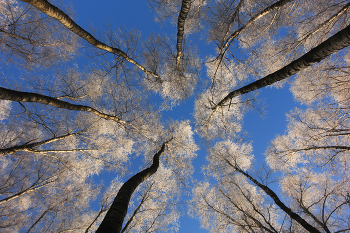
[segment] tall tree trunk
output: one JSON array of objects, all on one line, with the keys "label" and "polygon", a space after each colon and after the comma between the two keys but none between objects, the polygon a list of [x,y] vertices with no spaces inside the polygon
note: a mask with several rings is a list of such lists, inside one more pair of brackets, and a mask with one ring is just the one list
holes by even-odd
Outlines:
[{"label": "tall tree trunk", "polygon": [[245,94],[263,87],[267,86],[284,79],[314,64],[319,62],[334,53],[350,45],[350,24],[348,26],[331,37],[299,58],[290,63],[279,70],[241,88],[231,92],[224,98],[214,107],[211,109],[216,110],[221,106],[222,106],[231,99],[237,96]]},{"label": "tall tree trunk", "polygon": [[95,38],[88,32],[86,31],[73,21],[68,15],[52,4],[46,0],[20,0],[27,3],[35,7],[42,12],[51,17],[54,18],[71,31],[82,38],[95,47],[112,53],[117,54],[122,57],[129,62],[133,64],[147,74],[149,74],[159,78],[159,76],[153,72],[149,71],[144,67],[131,58],[124,52],[120,49],[109,46],[101,42]]},{"label": "tall tree trunk", "polygon": [[81,111],[85,111],[93,113],[97,115],[102,118],[108,119],[109,120],[113,120],[122,124],[132,125],[130,123],[126,122],[115,116],[109,115],[101,112],[91,107],[83,105],[72,104],[68,102],[64,101],[51,97],[35,93],[17,91],[0,87],[0,99],[5,100],[15,101],[22,102],[34,102],[53,106],[58,108],[62,108],[70,110]]},{"label": "tall tree trunk", "polygon": [[178,28],[177,37],[177,55],[176,60],[177,66],[179,66],[181,57],[183,55],[182,50],[182,45],[184,32],[185,22],[186,19],[191,5],[191,0],[183,0],[182,3],[181,9],[179,14],[177,28]]},{"label": "tall tree trunk", "polygon": [[95,233],[103,233],[120,232],[122,228],[123,221],[127,213],[129,203],[131,196],[135,190],[138,186],[140,184],[145,180],[156,172],[159,166],[159,158],[162,154],[164,152],[165,148],[167,142],[162,144],[161,149],[154,155],[153,160],[153,164],[148,168],[138,173],[132,177],[125,183],[121,187],[111,206],[99,227]]}]

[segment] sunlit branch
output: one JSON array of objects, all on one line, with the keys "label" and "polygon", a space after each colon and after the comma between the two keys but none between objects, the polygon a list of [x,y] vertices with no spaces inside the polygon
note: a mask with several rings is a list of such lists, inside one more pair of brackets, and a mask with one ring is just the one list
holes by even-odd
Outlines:
[{"label": "sunlit branch", "polygon": [[101,215],[103,213],[108,210],[104,208],[103,207],[105,206],[101,206],[101,208],[98,214],[97,215],[92,221],[85,231],[85,233],[88,233],[93,224],[94,224]]},{"label": "sunlit branch", "polygon": [[51,179],[57,176],[52,176],[54,177],[51,177],[38,183],[37,182],[37,181],[28,188],[15,194],[1,200],[0,199],[0,204],[2,204],[3,203],[19,197],[24,194],[32,192],[41,188],[50,183],[55,182]]},{"label": "sunlit branch", "polygon": [[[294,152],[307,151],[312,150],[329,149],[340,150],[347,151],[345,150],[350,150],[350,147],[346,146],[340,146],[334,145],[336,146],[312,146],[307,148],[297,149],[291,149],[290,151]],[[282,152],[278,152],[280,153],[284,153],[287,151],[280,151]]]},{"label": "sunlit branch", "polygon": [[309,32],[300,39],[301,40],[295,41],[298,43],[294,46],[297,47],[304,41],[308,38],[313,35],[317,32],[323,27],[328,24],[332,23],[333,22],[343,14],[348,11],[348,10],[350,7],[350,3],[349,3],[346,5],[340,10],[335,14],[332,16],[327,20],[321,24],[316,27],[316,28]]},{"label": "sunlit branch", "polygon": [[261,216],[262,216],[271,229],[268,228],[263,225],[260,221],[249,214],[243,209],[237,205],[237,203],[232,200],[231,197],[230,197],[220,189],[219,188],[220,193],[228,199],[230,203],[234,205],[240,212],[252,220],[261,228],[271,233],[275,232],[276,233],[276,231],[272,226],[266,219],[265,216],[256,209],[254,204],[252,203],[250,198],[248,198],[240,187],[236,183],[237,188],[241,191],[241,193],[248,202],[250,203],[254,210],[256,212]]},{"label": "sunlit branch", "polygon": [[42,146],[43,145],[59,140],[72,136],[77,135],[81,133],[81,130],[80,132],[69,134],[64,135],[60,136],[38,142],[31,142],[33,143],[28,142],[21,145],[11,147],[2,149],[0,149],[0,155],[11,154],[20,151],[26,151],[33,150],[34,147]]},{"label": "sunlit branch", "polygon": [[238,15],[239,18],[239,11],[243,4],[245,0],[240,0],[236,7],[235,6],[235,10],[231,17],[228,27],[226,31],[225,36],[223,39],[224,39],[224,41],[227,36],[230,30],[233,23],[234,23],[235,19]]}]

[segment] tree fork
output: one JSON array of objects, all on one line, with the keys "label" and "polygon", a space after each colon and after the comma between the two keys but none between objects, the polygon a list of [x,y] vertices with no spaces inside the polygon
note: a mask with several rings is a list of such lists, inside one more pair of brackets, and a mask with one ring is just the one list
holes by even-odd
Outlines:
[{"label": "tree fork", "polygon": [[265,77],[236,90],[232,91],[215,106],[212,108],[214,111],[236,96],[242,95],[261,88],[282,80],[297,73],[298,72],[312,65],[321,61],[327,57],[340,50],[350,45],[350,24],[347,27],[332,36],[325,41],[302,56],[275,72],[266,76]]},{"label": "tree fork", "polygon": [[127,213],[129,202],[133,193],[138,186],[145,180],[156,172],[159,166],[159,158],[165,150],[166,144],[172,139],[162,144],[161,149],[155,154],[153,158],[153,162],[151,166],[133,176],[126,182],[122,186],[118,192],[110,208],[104,218],[102,222],[96,232],[97,233],[103,233],[120,232],[122,228],[123,221]]}]

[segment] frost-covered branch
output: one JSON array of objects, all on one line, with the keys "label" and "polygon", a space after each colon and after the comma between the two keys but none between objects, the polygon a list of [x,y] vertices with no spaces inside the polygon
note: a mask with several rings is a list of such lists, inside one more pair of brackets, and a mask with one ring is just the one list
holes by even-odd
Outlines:
[{"label": "frost-covered branch", "polygon": [[261,88],[282,80],[312,65],[321,61],[332,54],[350,45],[350,25],[345,28],[334,35],[322,43],[305,54],[301,57],[297,59],[275,72],[266,76],[239,89],[235,90],[231,92],[224,98],[219,102],[211,109],[215,110],[226,103],[233,98],[237,96],[242,95]]},{"label": "frost-covered branch", "polygon": [[241,32],[247,28],[257,20],[267,14],[285,5],[290,2],[295,1],[293,0],[281,0],[277,2],[266,8],[253,17],[243,26],[231,34],[229,38],[226,39],[222,47],[221,46],[221,51],[219,55],[219,57],[224,55],[231,43]]},{"label": "frost-covered branch", "polygon": [[58,140],[64,139],[68,137],[76,135],[81,133],[81,130],[80,132],[68,134],[41,141],[37,142],[31,142],[33,143],[28,142],[21,145],[11,147],[2,149],[0,149],[0,155],[11,154],[20,151],[31,151],[35,147],[41,146]]},{"label": "frost-covered branch", "polygon": [[130,224],[133,220],[136,215],[139,211],[143,204],[147,198],[147,194],[151,189],[153,185],[152,183],[148,188],[145,194],[142,198],[139,204],[135,210],[134,209],[133,213],[121,231],[121,233],[125,232]]},{"label": "frost-covered branch", "polygon": [[54,182],[53,178],[56,178],[56,176],[53,176],[41,181],[40,180],[41,177],[39,177],[37,181],[36,181],[29,187],[28,188],[21,191],[17,193],[7,197],[1,200],[0,199],[0,204],[4,204],[3,203],[14,199],[19,197],[23,195],[37,190],[43,187],[44,187],[49,184]]}]

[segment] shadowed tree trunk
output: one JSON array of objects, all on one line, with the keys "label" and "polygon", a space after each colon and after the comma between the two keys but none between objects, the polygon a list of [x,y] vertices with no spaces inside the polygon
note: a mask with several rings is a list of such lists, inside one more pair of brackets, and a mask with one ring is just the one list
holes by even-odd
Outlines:
[{"label": "shadowed tree trunk", "polygon": [[93,113],[101,117],[106,119],[113,120],[122,124],[126,124],[131,125],[130,123],[126,122],[115,116],[109,115],[101,112],[91,107],[83,105],[72,104],[68,102],[56,99],[56,98],[51,97],[35,93],[26,92],[22,92],[8,89],[1,87],[0,88],[0,99],[3,100],[7,100],[21,102],[34,102],[53,106],[58,108],[62,108],[70,110],[81,111],[85,111]]},{"label": "shadowed tree trunk", "polygon": [[132,177],[125,183],[121,187],[111,206],[99,227],[95,233],[103,233],[120,232],[122,228],[123,221],[127,213],[129,203],[131,196],[137,187],[145,180],[156,172],[159,166],[159,158],[162,154],[168,141],[163,143],[161,149],[154,155],[153,160],[153,164],[148,168],[138,173]]},{"label": "shadowed tree trunk", "polygon": [[147,74],[149,74],[159,78],[159,76],[153,72],[149,71],[144,67],[131,58],[124,52],[120,49],[109,46],[101,42],[95,38],[88,32],[86,31],[73,21],[68,15],[52,4],[46,0],[20,0],[27,3],[35,7],[42,12],[51,17],[56,19],[71,31],[82,38],[95,47],[112,53],[117,54],[122,57],[129,62],[133,64]]},{"label": "shadowed tree trunk", "polygon": [[182,44],[184,32],[185,22],[186,19],[191,5],[191,0],[183,0],[182,3],[181,9],[179,14],[177,28],[178,26],[177,39],[177,55],[176,59],[177,67],[180,63],[180,61],[182,54]]},{"label": "shadowed tree trunk", "polygon": [[312,65],[321,61],[332,54],[350,45],[350,25],[345,28],[334,35],[328,39],[299,58],[290,63],[279,70],[245,86],[239,89],[235,90],[231,92],[224,98],[214,107],[211,109],[216,110],[234,97],[245,94],[263,87],[267,86],[284,79]]}]

